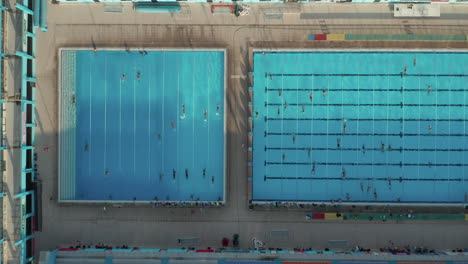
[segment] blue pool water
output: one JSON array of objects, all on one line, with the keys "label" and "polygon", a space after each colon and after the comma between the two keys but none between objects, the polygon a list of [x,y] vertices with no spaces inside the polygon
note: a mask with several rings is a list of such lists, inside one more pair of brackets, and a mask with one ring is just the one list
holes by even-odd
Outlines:
[{"label": "blue pool water", "polygon": [[462,203],[467,199],[468,133],[468,53],[404,52],[270,52],[264,53],[254,52],[253,131],[253,200],[258,201],[274,200],[293,201],[307,201],[382,202],[443,203]]},{"label": "blue pool water", "polygon": [[[224,200],[224,66],[224,51],[150,51],[146,53],[118,51],[80,51],[62,51],[62,71],[73,71],[75,84],[62,85],[62,90],[72,90],[62,98],[62,108],[76,109],[75,118],[75,139],[70,141],[74,148],[75,170],[61,174],[62,198],[73,200],[128,200],[215,201]],[[66,162],[66,157],[61,160]]]}]

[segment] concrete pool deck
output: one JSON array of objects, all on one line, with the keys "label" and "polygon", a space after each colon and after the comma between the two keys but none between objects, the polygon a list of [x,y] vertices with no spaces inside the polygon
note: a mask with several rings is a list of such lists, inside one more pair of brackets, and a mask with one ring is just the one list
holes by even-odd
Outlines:
[{"label": "concrete pool deck", "polygon": [[[390,239],[396,244],[425,245],[436,248],[452,248],[466,246],[468,234],[465,221],[414,221],[410,222],[328,221],[305,221],[305,212],[285,209],[278,211],[253,211],[248,209],[247,153],[241,146],[247,143],[248,120],[249,50],[254,47],[303,48],[468,48],[468,42],[382,41],[307,41],[309,34],[329,33],[444,34],[468,34],[468,5],[441,5],[442,18],[438,19],[393,19],[388,5],[304,5],[297,11],[286,11],[281,19],[270,19],[267,14],[278,5],[261,5],[251,8],[249,16],[236,18],[228,15],[213,16],[210,12],[210,6],[206,4],[183,6],[183,14],[136,14],[130,5],[125,5],[122,14],[104,13],[102,4],[63,4],[55,5],[49,4],[49,32],[38,34],[37,57],[37,133],[38,169],[43,186],[41,231],[37,233],[36,252],[73,244],[78,240],[84,243],[124,244],[151,247],[178,247],[177,238],[190,237],[200,237],[200,245],[218,247],[223,236],[230,237],[235,233],[240,233],[240,246],[246,248],[250,246],[250,239],[255,236],[264,239],[268,247],[293,247],[298,246],[324,248],[330,238],[349,240],[351,244],[374,248],[386,246]],[[58,206],[57,199],[57,52],[58,48],[75,46],[90,47],[93,41],[100,47],[132,46],[151,47],[222,47],[228,50],[227,152],[227,207],[214,209],[129,207],[124,208],[96,206]],[[290,230],[289,239],[269,239],[272,230]],[[5,218],[10,224],[15,222],[15,201],[11,201]],[[11,193],[18,187],[13,172],[9,170],[7,184]],[[15,237],[14,228],[6,228],[7,236]],[[6,248],[15,248],[13,239],[6,242]],[[45,147],[50,147],[48,152],[41,151]],[[7,252],[5,258],[10,259],[11,254]],[[8,119],[13,123],[15,114]],[[10,135],[11,143],[16,136]]]}]

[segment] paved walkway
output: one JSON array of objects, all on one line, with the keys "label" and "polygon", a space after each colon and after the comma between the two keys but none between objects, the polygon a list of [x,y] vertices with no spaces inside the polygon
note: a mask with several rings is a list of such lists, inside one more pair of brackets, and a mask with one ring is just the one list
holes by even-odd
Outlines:
[{"label": "paved walkway", "polygon": [[[468,242],[468,230],[464,221],[439,222],[424,221],[401,222],[337,221],[309,221],[305,219],[305,212],[283,211],[250,211],[247,206],[247,154],[242,149],[242,144],[247,144],[248,88],[247,76],[249,64],[248,51],[252,45],[267,47],[288,46],[314,47],[307,39],[308,34],[328,33],[447,34],[468,34],[468,15],[462,19],[451,19],[468,13],[468,6],[441,5],[442,14],[452,14],[445,19],[415,20],[391,19],[391,11],[388,5],[305,5],[301,6],[279,5],[260,5],[252,7],[249,17],[236,17],[229,15],[211,15],[209,5],[183,5],[183,14],[151,14],[135,13],[130,5],[125,5],[122,13],[104,13],[104,4],[49,5],[49,32],[38,34],[37,79],[37,142],[39,150],[46,146],[50,148],[49,152],[39,152],[38,168],[43,184],[43,212],[42,229],[37,238],[37,251],[73,244],[78,240],[88,244],[103,242],[109,244],[124,244],[151,247],[177,247],[177,238],[200,237],[200,245],[218,247],[223,236],[230,237],[235,233],[240,233],[240,246],[247,249],[251,238],[255,236],[262,239],[271,247],[304,247],[325,248],[329,239],[348,240],[354,245],[374,248],[384,246],[391,240],[398,244],[424,244],[429,247],[442,248],[464,247]],[[110,46],[163,47],[227,47],[229,66],[227,75],[229,80],[227,107],[228,132],[228,203],[226,207],[214,209],[199,209],[132,207],[119,208],[96,206],[61,206],[56,204],[57,192],[57,52],[59,47],[70,46],[90,47],[93,41],[99,47]],[[456,45],[445,41],[437,44],[429,42],[350,42],[321,43],[316,46],[329,47],[344,45],[355,47],[423,47],[447,47]],[[272,238],[272,230],[288,230],[290,235],[286,238]],[[270,15],[285,7],[290,8],[280,19],[271,19]],[[459,42],[457,47],[468,48],[468,42]]]}]

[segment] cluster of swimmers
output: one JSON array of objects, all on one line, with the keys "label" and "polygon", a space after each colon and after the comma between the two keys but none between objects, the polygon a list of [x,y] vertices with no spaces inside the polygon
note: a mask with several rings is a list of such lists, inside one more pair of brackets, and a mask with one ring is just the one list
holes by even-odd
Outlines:
[{"label": "cluster of swimmers", "polygon": [[151,204],[153,208],[158,207],[223,207],[225,203],[218,201],[209,202],[201,201],[186,202],[184,201],[174,201],[170,202],[164,201],[155,201],[157,202],[153,202],[149,203]]},{"label": "cluster of swimmers", "polygon": [[[177,171],[174,167],[172,171],[172,176],[173,180],[175,180],[177,175]],[[186,179],[190,178],[189,177],[189,169],[187,168],[185,168],[184,173]],[[202,169],[202,174],[203,178],[205,178],[207,174],[207,169],[205,168]],[[160,181],[162,181],[164,177],[164,174],[162,173],[160,173],[159,176]],[[211,176],[211,181],[214,185],[215,178],[214,176]]]},{"label": "cluster of swimmers", "polygon": [[[186,115],[187,109],[185,104],[184,103],[181,107],[181,111],[182,113],[180,117],[180,119],[185,119],[186,117]],[[216,106],[216,113],[215,113],[217,116],[221,114],[220,113],[221,107],[219,103],[217,103]],[[204,109],[203,114],[204,120],[206,123],[208,116],[208,110],[206,109]],[[172,128],[175,128],[175,124],[173,120],[172,119],[171,124]]]}]

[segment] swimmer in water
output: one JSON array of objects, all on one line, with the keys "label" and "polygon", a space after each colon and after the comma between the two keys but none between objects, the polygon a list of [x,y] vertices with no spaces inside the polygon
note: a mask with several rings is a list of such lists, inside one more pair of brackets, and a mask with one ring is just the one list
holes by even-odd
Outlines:
[{"label": "swimmer in water", "polygon": [[182,114],[181,119],[185,119],[186,117],[186,108],[185,104],[183,105],[182,106]]},{"label": "swimmer in water", "polygon": [[294,145],[296,141],[296,137],[293,133],[292,137],[292,141]]},{"label": "swimmer in water", "polygon": [[280,108],[278,108],[277,113],[279,116],[280,114]]},{"label": "swimmer in water", "polygon": [[87,153],[89,150],[89,145],[87,144],[86,143],[84,149]]},{"label": "swimmer in water", "polygon": [[314,161],[312,167],[311,173],[312,171],[312,174],[315,174],[316,170],[316,164]]},{"label": "swimmer in water", "polygon": [[432,133],[432,125],[429,125],[428,128],[429,133]]},{"label": "swimmer in water", "polygon": [[173,169],[173,177],[174,181],[176,177],[176,171],[177,170]]},{"label": "swimmer in water", "polygon": [[171,120],[171,126],[174,130],[175,128],[175,124],[174,120]]},{"label": "swimmer in water", "polygon": [[216,111],[216,115],[219,115],[220,107],[219,103],[218,105],[217,103]]},{"label": "swimmer in water", "polygon": [[286,157],[286,154],[284,152],[282,155],[282,160],[284,161]]},{"label": "swimmer in water", "polygon": [[427,85],[428,95],[430,95],[431,91],[432,85]]},{"label": "swimmer in water", "polygon": [[105,176],[108,176],[109,175],[108,170],[107,168],[105,171]]},{"label": "swimmer in water", "polygon": [[308,151],[308,155],[309,159],[311,155],[311,150],[313,149],[309,148]]},{"label": "swimmer in water", "polygon": [[337,148],[340,148],[341,144],[341,139],[337,139]]},{"label": "swimmer in water", "polygon": [[187,167],[185,170],[185,175],[188,180],[189,173]]},{"label": "swimmer in water", "polygon": [[371,186],[369,185],[368,184],[367,191],[368,193],[371,189]]},{"label": "swimmer in water", "polygon": [[126,75],[124,74],[122,74],[121,80],[124,81],[126,80]]},{"label": "swimmer in water", "polygon": [[313,100],[313,94],[311,93],[309,93],[309,99],[311,103]]},{"label": "swimmer in water", "polygon": [[212,177],[212,183],[214,183],[214,179],[215,179],[213,175]]},{"label": "swimmer in water", "polygon": [[343,133],[347,133],[346,132],[347,127],[346,120],[344,120],[343,125]]},{"label": "swimmer in water", "polygon": [[407,67],[405,64],[403,71],[403,76],[406,76],[407,74]]},{"label": "swimmer in water", "polygon": [[366,152],[366,148],[364,143],[362,146],[362,150],[363,154]]},{"label": "swimmer in water", "polygon": [[326,96],[326,90],[324,87],[322,90],[322,96]]},{"label": "swimmer in water", "polygon": [[206,109],[204,111],[204,121],[207,121],[207,115],[208,113]]},{"label": "swimmer in water", "polygon": [[160,173],[159,176],[160,181],[164,180],[163,179],[164,174],[162,173]]},{"label": "swimmer in water", "polygon": [[377,199],[378,199],[378,195],[376,189],[374,189],[374,198]]},{"label": "swimmer in water", "polygon": [[257,120],[259,116],[259,112],[257,110],[255,113],[255,117]]},{"label": "swimmer in water", "polygon": [[341,174],[342,178],[344,178],[346,177],[346,171],[343,167],[342,170],[342,176]]},{"label": "swimmer in water", "polygon": [[346,193],[346,200],[349,201],[351,200],[351,197],[349,193]]},{"label": "swimmer in water", "polygon": [[413,62],[413,66],[416,66],[416,56],[414,56]]},{"label": "swimmer in water", "polygon": [[206,168],[203,168],[203,173],[202,174],[204,178],[206,175]]},{"label": "swimmer in water", "polygon": [[287,109],[288,105],[287,101],[285,101],[284,105],[284,109]]},{"label": "swimmer in water", "polygon": [[139,70],[137,73],[137,79],[140,80],[141,76],[141,74]]},{"label": "swimmer in water", "polygon": [[305,110],[305,105],[302,105],[302,111],[304,114]]},{"label": "swimmer in water", "polygon": [[278,90],[279,96],[282,96],[282,89],[280,89]]},{"label": "swimmer in water", "polygon": [[364,184],[362,183],[360,183],[360,186],[361,192],[364,192]]},{"label": "swimmer in water", "polygon": [[381,151],[384,152],[385,150],[385,144],[383,143],[381,143]]},{"label": "swimmer in water", "polygon": [[159,132],[157,135],[159,142],[161,139],[161,134]]},{"label": "swimmer in water", "polygon": [[388,147],[388,151],[392,151],[393,150],[390,144]]}]

